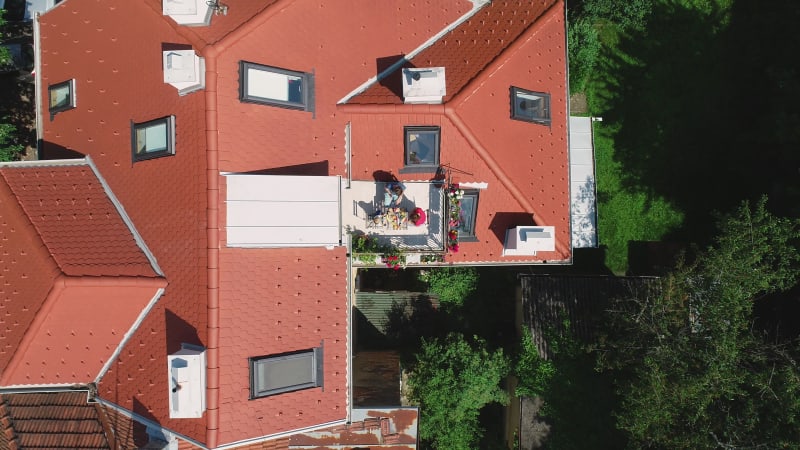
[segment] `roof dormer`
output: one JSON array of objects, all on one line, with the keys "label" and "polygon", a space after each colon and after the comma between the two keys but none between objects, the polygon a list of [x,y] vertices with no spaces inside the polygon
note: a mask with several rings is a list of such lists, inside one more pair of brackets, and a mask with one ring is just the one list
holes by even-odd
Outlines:
[{"label": "roof dormer", "polygon": [[432,68],[404,68],[402,72],[403,76],[403,94],[405,103],[420,103],[435,104],[442,103],[442,98],[446,95],[445,76],[445,67],[434,67]]},{"label": "roof dormer", "polygon": [[219,3],[214,1],[200,0],[163,0],[162,7],[163,11],[163,15],[168,15],[180,25],[193,26],[206,26],[210,25],[212,11],[216,10],[212,3]]},{"label": "roof dormer", "polygon": [[183,95],[205,88],[205,70],[204,59],[195,54],[194,50],[168,50],[162,52],[164,77],[164,82],[170,84],[178,89],[179,95]]}]

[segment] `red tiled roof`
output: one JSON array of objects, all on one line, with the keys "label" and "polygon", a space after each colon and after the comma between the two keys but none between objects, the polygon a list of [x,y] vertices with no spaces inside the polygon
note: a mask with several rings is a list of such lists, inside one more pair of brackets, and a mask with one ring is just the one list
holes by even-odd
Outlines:
[{"label": "red tiled roof", "polygon": [[290,449],[312,448],[317,449],[338,449],[344,447],[360,448],[373,446],[398,450],[403,449],[416,449],[417,439],[417,425],[420,414],[416,408],[377,409],[365,411],[363,418],[355,419],[350,423],[314,431],[297,434],[290,437],[289,444]]},{"label": "red tiled roof", "polygon": [[[141,1],[103,0],[101,7],[93,0],[68,0],[40,18],[43,86],[75,78],[77,107],[54,116],[43,124],[43,152],[45,156],[68,153],[90,156],[149,248],[169,283],[162,297],[137,329],[98,385],[99,396],[146,417],[153,417],[164,426],[199,441],[206,440],[206,419],[169,419],[167,394],[166,355],[178,350],[182,342],[200,345],[207,343],[208,247],[206,211],[208,202],[205,121],[205,100],[203,91],[180,97],[175,88],[163,82],[162,49],[163,44],[185,45],[190,43],[160,11]],[[136,163],[131,160],[131,122],[142,122],[175,114],[175,155]]]},{"label": "red tiled roof", "polygon": [[[374,172],[381,170],[395,173],[402,180],[432,179],[435,173],[400,173],[404,166],[403,126],[431,125],[440,127],[440,160],[443,165],[453,167],[452,181],[458,183],[475,182],[488,184],[488,188],[480,190],[475,229],[478,242],[461,242],[459,252],[446,255],[447,262],[469,264],[474,263],[566,261],[571,259],[567,115],[566,57],[563,1],[548,9],[476,77],[474,87],[453,98],[445,105],[343,105],[340,110],[350,113],[352,132],[352,177],[368,180]],[[516,225],[554,225],[556,232],[556,251],[527,256],[502,257],[506,230]],[[510,119],[510,90],[511,85],[549,94],[552,121],[549,126]],[[491,7],[495,13],[513,17],[520,2],[494,1]]]},{"label": "red tiled roof", "polygon": [[137,244],[131,231],[122,218],[90,166],[83,164],[67,166],[5,166],[0,172],[64,274],[71,276],[157,276],[149,260]]},{"label": "red tiled roof", "polygon": [[[370,0],[350,0],[345,4],[316,0],[277,3],[282,11],[260,26],[246,29],[246,33],[236,42],[220,42],[224,49],[218,56],[217,114],[219,135],[219,168],[223,171],[241,172],[288,167],[318,162],[326,172],[320,174],[344,174],[344,130],[347,119],[336,107],[337,102],[349,92],[382,69],[386,58],[392,61],[400,54],[421,44],[470,9],[472,2],[464,0],[429,7],[430,2],[425,0],[392,3],[390,10],[387,3]],[[239,64],[242,60],[300,71],[315,72],[315,114],[299,111],[241,102],[239,98]]]},{"label": "red tiled roof", "polygon": [[[1,352],[3,361],[1,382],[5,385],[92,382],[145,307],[165,283],[159,279],[144,252],[135,242],[132,231],[124,221],[89,164],[78,161],[67,165],[60,163],[17,164],[0,167],[0,201],[7,206],[4,210],[5,227],[0,232],[14,235],[13,244],[0,243],[5,248],[6,262],[14,268],[9,280],[14,279],[13,289],[3,305],[8,315],[1,320],[7,324],[2,333],[6,343]],[[140,280],[119,277],[124,275],[143,276]],[[53,263],[59,264],[63,275],[58,282],[58,270]],[[66,348],[74,358],[63,358]]]},{"label": "red tiled roof", "polygon": [[[387,129],[382,115],[350,115],[336,107],[336,102],[383,67],[383,62],[418,46],[471,8],[468,0],[420,11],[432,2],[420,0],[398,3],[389,14],[384,3],[360,0],[343,7],[323,0],[264,2],[252,0],[229,0],[229,16],[214,16],[210,27],[188,29],[161,16],[159,1],[104,0],[104,9],[89,1],[71,0],[42,16],[42,84],[75,78],[78,106],[44,123],[44,151],[63,150],[90,154],[159,263],[169,284],[161,300],[146,318],[98,385],[100,397],[197,440],[219,445],[346,418],[347,322],[345,249],[237,249],[225,247],[225,196],[218,172],[290,171],[301,165],[319,164],[319,174],[345,174],[344,127],[352,119],[354,178],[371,179],[371,170],[399,167],[402,125],[438,121],[449,134],[449,160],[475,168],[475,176],[491,185],[480,204],[491,206],[478,221],[487,230],[508,225],[492,216],[496,211],[527,214],[530,209],[545,211],[554,202],[512,183],[506,170],[490,170],[487,158],[474,147],[500,122],[489,121],[483,129],[473,123],[469,100],[454,116],[414,110]],[[250,401],[247,358],[319,346],[324,342],[324,389],[310,389]],[[240,102],[238,64],[242,60],[315,73],[315,114]],[[209,407],[202,419],[168,419],[166,357],[184,342],[208,346]],[[205,45],[207,69],[207,90],[181,97],[162,80],[161,50],[164,43]],[[130,123],[176,115],[176,155],[131,164]],[[514,146],[504,151],[550,158],[546,166],[557,179],[563,172],[549,169],[567,161],[560,153],[541,150],[557,144],[563,130],[556,120],[552,131],[525,152]],[[493,62],[502,49],[514,49],[507,41],[490,56],[471,55],[467,65],[447,60],[463,87],[485,66],[501,74]],[[497,237],[481,235],[481,242],[457,256],[455,261],[500,260]],[[429,62],[451,53],[455,40],[442,50],[442,39],[417,57],[430,53]],[[546,3],[495,2],[498,7],[534,11]],[[546,90],[565,86],[565,67],[556,67]],[[502,29],[526,37],[529,27],[501,20]],[[565,114],[565,92],[553,95],[554,114]],[[528,125],[521,135],[533,140],[542,127]],[[495,95],[502,90],[495,85],[478,95]],[[550,192],[560,200],[565,188],[560,185]],[[465,69],[478,61],[482,66],[473,73]],[[456,98],[448,77],[448,99]],[[539,160],[520,166],[529,171]],[[564,41],[563,28],[554,38]],[[481,25],[475,22],[471,28],[476,34]],[[463,124],[453,123],[462,114]]]},{"label": "red tiled roof", "polygon": [[[213,45],[236,29],[240,27],[250,20],[256,15],[278,1],[279,0],[226,0],[220,3],[228,6],[227,14],[223,14],[212,15],[210,26],[181,26],[174,22],[166,15],[165,19],[173,23],[175,27],[179,27],[183,33],[190,33],[195,35],[203,42],[208,45]],[[162,6],[163,0],[145,0],[153,9],[159,13],[163,11]]]},{"label": "red tiled roof", "polygon": [[154,299],[158,289],[167,285],[165,281],[157,279],[71,278],[64,277],[56,283],[38,316],[28,330],[13,359],[4,370],[0,379],[3,385],[60,384],[89,383],[95,380],[104,366],[150,301]]},{"label": "red tiled roof", "polygon": [[[469,82],[475,78],[549,8],[558,0],[495,0],[489,3],[474,15],[415,56],[401,67],[446,67],[446,95],[442,101],[447,102],[460,92]],[[383,80],[375,83],[347,102],[353,104],[403,104],[403,98],[396,93],[402,93],[400,73],[402,69],[398,68],[394,73]]]},{"label": "red tiled roof", "polygon": [[34,318],[42,306],[53,283],[60,272],[57,265],[8,186],[4,178],[0,177],[0,269],[0,346],[0,368],[6,368]]},{"label": "red tiled roof", "polygon": [[[228,443],[254,436],[254,428],[261,436],[346,419],[347,375],[347,299],[346,248],[340,247],[333,250],[316,248],[276,249],[222,249],[220,257],[220,347],[225,350],[220,354],[220,444]],[[250,380],[248,358],[312,348],[323,346],[323,387],[249,400]]]},{"label": "red tiled roof", "polygon": [[8,421],[12,436],[8,448],[53,450],[61,448],[79,450],[102,449],[110,449],[99,414],[94,405],[87,403],[87,392],[82,391],[74,392],[4,394],[0,394],[0,418]]}]

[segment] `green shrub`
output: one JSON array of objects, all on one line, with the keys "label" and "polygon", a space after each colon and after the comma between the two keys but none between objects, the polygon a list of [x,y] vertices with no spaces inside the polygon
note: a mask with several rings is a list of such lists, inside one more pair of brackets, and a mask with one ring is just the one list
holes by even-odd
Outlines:
[{"label": "green shrub", "polygon": [[421,273],[420,280],[428,284],[429,291],[439,296],[440,301],[445,304],[457,305],[461,305],[467,297],[474,293],[477,288],[479,276],[476,268],[472,267],[438,267],[427,270]]},{"label": "green shrub", "polygon": [[568,38],[570,81],[570,88],[572,92],[582,92],[589,76],[593,71],[600,54],[601,45],[598,32],[593,21],[589,18],[581,17],[569,23],[568,34]]},{"label": "green shrub", "polygon": [[0,124],[0,161],[4,162],[9,161],[17,160],[20,154],[24,149],[23,145],[15,144],[11,144],[13,135],[16,129],[13,125],[7,124]]},{"label": "green shrub", "polygon": [[530,331],[526,329],[523,332],[520,353],[515,368],[515,374],[519,380],[514,394],[519,397],[527,396],[528,397],[543,396],[548,392],[548,388],[556,372],[556,368],[552,361],[545,360],[539,355],[538,348],[534,345]]},{"label": "green shrub", "polygon": [[623,31],[633,29],[643,29],[653,9],[653,0],[587,0],[583,2],[583,15],[587,18],[592,18],[596,21],[601,20],[605,20],[613,23]]}]

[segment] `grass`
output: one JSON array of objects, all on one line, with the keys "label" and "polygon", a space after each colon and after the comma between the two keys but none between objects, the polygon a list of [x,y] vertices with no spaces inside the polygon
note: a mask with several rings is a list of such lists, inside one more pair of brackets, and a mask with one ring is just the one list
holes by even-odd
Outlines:
[{"label": "grass", "polygon": [[614,137],[618,127],[610,126],[595,126],[595,147],[597,170],[598,214],[599,243],[607,248],[605,265],[616,274],[624,274],[628,266],[628,246],[630,241],[660,240],[671,231],[681,226],[684,215],[663,198],[654,196],[645,191],[634,189],[626,189],[623,185],[624,169],[620,163],[614,160]]},{"label": "grass", "polygon": [[612,23],[603,22],[597,26],[602,48],[588,80],[573,83],[584,87],[590,114],[605,119],[595,125],[596,141],[599,243],[606,248],[606,266],[617,274],[628,270],[628,249],[632,241],[655,240],[707,244],[718,212],[729,212],[738,202],[768,194],[775,214],[800,217],[800,190],[796,172],[800,166],[800,118],[795,109],[800,100],[800,81],[792,53],[800,52],[800,42],[792,31],[800,17],[800,4],[787,0],[763,3],[738,0],[653,0],[653,9],[645,26],[622,31]]}]

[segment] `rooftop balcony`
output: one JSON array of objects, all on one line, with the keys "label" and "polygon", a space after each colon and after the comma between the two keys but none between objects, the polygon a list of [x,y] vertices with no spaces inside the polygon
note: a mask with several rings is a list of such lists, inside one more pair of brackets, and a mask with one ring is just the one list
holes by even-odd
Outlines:
[{"label": "rooftop balcony", "polygon": [[422,208],[427,216],[425,223],[416,226],[409,221],[404,225],[392,220],[373,220],[376,213],[384,211],[383,205],[385,183],[368,181],[352,181],[349,188],[342,188],[342,225],[345,232],[360,232],[375,237],[379,242],[392,245],[406,252],[444,252],[445,245],[443,213],[445,206],[442,185],[429,182],[402,182],[406,187],[404,198],[399,206],[401,210],[411,212],[416,208]]}]

